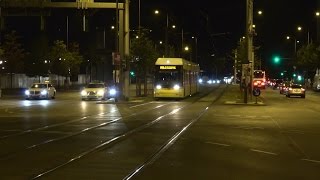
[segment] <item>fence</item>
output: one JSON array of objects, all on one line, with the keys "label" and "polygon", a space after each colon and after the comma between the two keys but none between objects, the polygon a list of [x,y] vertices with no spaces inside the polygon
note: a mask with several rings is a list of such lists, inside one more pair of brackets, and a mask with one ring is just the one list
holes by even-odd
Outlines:
[{"label": "fence", "polygon": [[[78,81],[72,82],[70,82],[70,78],[68,77],[51,74],[48,76],[39,76],[31,77],[27,76],[24,74],[12,74],[12,76],[9,74],[1,74],[0,77],[0,89],[17,88],[26,88],[30,87],[33,83],[37,82],[41,82],[50,81],[55,87],[60,88],[67,86],[74,85],[83,85],[87,83],[89,78],[87,75],[83,74],[78,75]],[[11,79],[12,77],[12,81],[11,83]]]}]

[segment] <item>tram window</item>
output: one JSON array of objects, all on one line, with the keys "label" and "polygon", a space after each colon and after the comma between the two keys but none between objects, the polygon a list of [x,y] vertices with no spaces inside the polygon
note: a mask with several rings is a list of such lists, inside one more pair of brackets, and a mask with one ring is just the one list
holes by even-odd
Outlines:
[{"label": "tram window", "polygon": [[159,71],[157,74],[156,79],[159,81],[168,81],[179,80],[180,78],[178,71],[169,71],[171,72],[165,71]]}]

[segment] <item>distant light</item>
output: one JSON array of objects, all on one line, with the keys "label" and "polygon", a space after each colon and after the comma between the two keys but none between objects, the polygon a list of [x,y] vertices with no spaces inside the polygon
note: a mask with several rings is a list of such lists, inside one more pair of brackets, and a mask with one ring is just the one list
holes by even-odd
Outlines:
[{"label": "distant light", "polygon": [[316,14],[315,12],[316,16],[320,16],[320,12],[316,12]]},{"label": "distant light", "polygon": [[162,40],[161,42],[160,40],[159,44],[163,44]]},{"label": "distant light", "polygon": [[155,10],[154,12],[155,14],[159,14],[159,10]]},{"label": "distant light", "polygon": [[136,36],[136,39],[140,38],[138,37],[140,36]]},{"label": "distant light", "polygon": [[302,29],[301,25],[300,27],[299,25],[297,28],[298,31],[301,31]]},{"label": "distant light", "polygon": [[115,29],[115,26],[111,26],[111,29]]},{"label": "distant light", "polygon": [[262,15],[263,12],[260,10],[258,12],[259,15]]},{"label": "distant light", "polygon": [[176,28],[176,26],[174,25],[172,25],[172,28]]},{"label": "distant light", "polygon": [[286,40],[287,38],[289,41],[290,37],[291,36],[286,36]]}]

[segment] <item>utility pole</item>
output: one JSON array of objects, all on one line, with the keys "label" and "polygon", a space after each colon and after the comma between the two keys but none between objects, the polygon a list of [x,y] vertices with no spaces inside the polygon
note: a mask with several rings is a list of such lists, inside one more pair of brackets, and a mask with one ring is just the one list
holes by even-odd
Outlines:
[{"label": "utility pole", "polygon": [[[253,0],[247,0],[247,8],[246,25],[247,47],[247,53],[249,65],[248,73],[250,74],[250,78],[248,79],[247,75],[246,78],[246,82],[245,95],[247,95],[248,91],[248,85],[249,87],[249,91],[252,99],[253,82],[252,84],[253,77],[254,65],[254,61],[253,56],[254,58],[253,43],[253,37],[254,33],[253,24]],[[245,103],[247,103],[247,99],[245,99]],[[246,98],[248,97],[246,96],[245,96]]]},{"label": "utility pole", "polygon": [[234,63],[234,84],[236,84],[237,80],[237,49],[235,49],[235,53],[234,60],[235,58]]}]

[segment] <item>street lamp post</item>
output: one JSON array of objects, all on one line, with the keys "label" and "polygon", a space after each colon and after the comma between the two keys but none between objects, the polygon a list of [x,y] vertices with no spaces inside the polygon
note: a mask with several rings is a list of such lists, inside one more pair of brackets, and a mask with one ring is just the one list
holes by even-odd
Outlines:
[{"label": "street lamp post", "polygon": [[[165,57],[168,57],[168,37],[169,23],[169,16],[167,11],[166,14],[166,20],[165,35]],[[155,10],[154,12],[155,14],[159,14],[160,13],[159,10]]]},{"label": "street lamp post", "polygon": [[[297,49],[297,43],[299,43],[299,42],[294,36],[293,40],[294,38],[294,55],[296,53]],[[286,39],[289,40],[292,38],[289,36],[287,36]]]},{"label": "street lamp post", "polygon": [[195,62],[198,63],[197,57],[198,59],[197,50],[197,45],[198,47],[197,43],[198,44],[197,40],[198,41],[197,37],[193,36],[192,35],[192,39],[195,39]]}]

